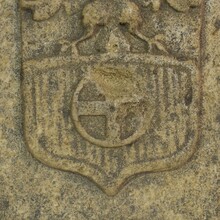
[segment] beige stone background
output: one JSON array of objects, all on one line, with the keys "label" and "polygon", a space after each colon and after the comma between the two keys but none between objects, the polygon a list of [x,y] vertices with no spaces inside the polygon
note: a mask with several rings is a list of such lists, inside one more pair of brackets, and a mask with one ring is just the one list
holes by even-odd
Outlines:
[{"label": "beige stone background", "polygon": [[137,176],[131,181],[114,197],[108,197],[92,182],[85,178],[78,175],[49,168],[36,160],[27,150],[24,141],[22,131],[22,113],[20,89],[19,16],[18,18],[17,0],[0,0],[0,127],[0,220],[41,219],[66,219],[81,220],[104,219],[161,220],[215,220],[220,219],[219,197],[220,193],[219,167],[220,125],[220,0],[206,0],[206,37],[204,73],[203,126],[200,145],[196,154],[188,163],[177,170],[160,173],[148,174]]}]

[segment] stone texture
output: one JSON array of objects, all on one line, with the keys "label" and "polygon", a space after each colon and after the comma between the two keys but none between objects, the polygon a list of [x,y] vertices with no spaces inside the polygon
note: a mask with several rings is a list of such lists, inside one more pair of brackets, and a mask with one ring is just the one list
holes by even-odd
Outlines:
[{"label": "stone texture", "polygon": [[[139,1],[112,1],[109,6],[106,1],[96,1],[90,4],[86,1],[37,1],[38,5],[33,6],[33,1],[8,1],[0,1],[1,35],[0,81],[1,85],[0,106],[0,219],[151,219],[190,219],[219,219],[219,170],[220,114],[219,97],[220,71],[219,18],[220,1],[216,0],[206,0],[201,6],[199,1],[177,1],[172,0],[162,1]],[[163,73],[166,64],[171,70],[187,72],[185,86],[177,91],[180,97],[174,107],[180,106],[181,113],[184,106],[190,106],[185,113],[177,114],[181,123],[171,123],[167,115],[172,112],[174,96],[170,98],[169,94],[177,94],[167,89],[168,105],[167,110],[161,101],[154,100],[155,95],[145,96],[146,92],[153,94],[153,83],[145,84],[145,73],[149,78],[153,72],[159,73],[158,67]],[[82,111],[91,113],[91,109],[114,110],[111,106],[100,107],[100,102],[106,101],[106,94],[108,103],[134,103],[134,99],[138,97],[138,104],[120,108],[116,105],[122,119],[130,108],[136,115],[143,110],[142,121],[148,122],[136,126],[135,117],[121,128],[119,133],[113,125],[113,132],[107,140],[102,125],[106,119],[100,116],[95,121],[76,117],[81,100],[86,101],[95,97],[99,108],[92,106],[81,107]],[[192,143],[175,148],[177,143],[172,141],[172,131],[176,132],[175,137],[181,142],[181,136],[185,130],[189,130],[194,134]],[[88,28],[88,34],[93,33],[93,29],[96,24],[105,30],[97,37],[83,36]],[[44,130],[34,128],[35,119],[39,125],[48,123]],[[70,118],[73,125],[63,126],[61,116],[69,122]],[[122,26],[122,32],[132,34],[127,36],[116,30],[116,24]],[[75,147],[79,142],[78,153],[73,153],[69,146]],[[159,116],[158,110],[153,114],[158,107],[168,111]],[[141,159],[136,157],[137,147],[139,155],[143,155],[143,164],[139,165]],[[114,11],[114,15],[110,24],[105,20]],[[84,165],[87,161],[96,165],[95,169]],[[65,130],[63,139],[59,138],[59,129]],[[125,136],[120,140],[115,137],[123,131]],[[144,130],[144,134],[136,136],[132,133],[136,128],[139,134]],[[101,163],[99,155],[105,155],[105,163]],[[151,141],[143,140],[147,131]],[[36,110],[42,119],[32,116]],[[87,135],[79,130],[87,126]],[[84,97],[81,89],[88,84]],[[32,99],[33,90],[38,95],[36,99]],[[52,102],[51,110],[44,107]],[[193,98],[189,93],[193,87]],[[200,26],[204,31],[200,36]],[[87,71],[91,73],[85,80]],[[75,159],[79,159],[80,163],[76,164]],[[82,122],[78,127],[76,121]],[[62,161],[62,157],[70,158]],[[157,130],[158,137],[153,133]],[[151,143],[156,144],[151,149]],[[140,100],[145,99],[144,105]],[[180,157],[171,155],[178,155],[181,151]],[[76,70],[73,76],[72,69]],[[171,133],[162,133],[167,130]],[[192,59],[196,65],[191,64]],[[38,100],[39,104],[32,102]],[[72,136],[77,137],[71,141]],[[159,141],[165,137],[164,142]]]}]

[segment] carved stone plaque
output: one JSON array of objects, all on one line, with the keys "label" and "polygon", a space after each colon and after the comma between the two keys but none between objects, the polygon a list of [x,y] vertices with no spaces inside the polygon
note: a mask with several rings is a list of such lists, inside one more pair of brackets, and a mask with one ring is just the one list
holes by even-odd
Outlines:
[{"label": "carved stone plaque", "polygon": [[32,155],[48,166],[62,170],[81,174],[93,180],[109,195],[115,195],[126,181],[136,173],[166,171],[177,168],[187,162],[193,155],[196,150],[201,126],[200,122],[202,79],[202,68],[201,63],[202,55],[204,6],[202,1],[198,0],[84,0],[21,0],[20,5],[21,10],[22,50],[22,88],[24,112],[24,132],[26,143]]}]

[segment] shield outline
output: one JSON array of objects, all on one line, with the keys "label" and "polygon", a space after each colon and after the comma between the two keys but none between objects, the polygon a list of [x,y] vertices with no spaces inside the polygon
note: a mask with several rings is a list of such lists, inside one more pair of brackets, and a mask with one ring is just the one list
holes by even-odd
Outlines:
[{"label": "shield outline", "polygon": [[[163,171],[175,169],[183,164],[190,159],[196,150],[199,133],[197,128],[195,138],[193,138],[193,141],[177,154],[170,157],[159,160],[144,162],[144,166],[141,164],[137,164],[124,168],[118,177],[111,182],[110,185],[106,185],[103,180],[104,177],[99,172],[94,172],[93,168],[85,164],[80,161],[79,162],[68,160],[52,154],[39,146],[34,138],[32,139],[31,135],[26,132],[27,129],[24,128],[27,145],[31,153],[39,160],[48,166],[62,170],[69,171],[74,173],[78,173],[85,176],[90,178],[100,186],[103,191],[110,195],[115,195],[120,189],[128,179],[134,175],[142,173]],[[52,63],[51,68],[54,68],[56,66],[63,66],[64,62],[66,64],[72,63],[71,57],[64,59],[56,59],[56,62],[51,62],[48,60],[51,60],[47,58],[41,61],[34,61],[26,62],[23,66],[24,70],[27,69],[32,69],[38,62],[42,63],[40,64],[42,71],[46,65],[48,69],[48,63]],[[150,58],[155,65],[155,57],[147,57],[145,54],[144,59],[150,60]],[[167,62],[171,60],[167,58],[167,61],[164,61],[164,58],[158,57],[158,62]],[[193,63],[187,61],[185,65],[190,66],[194,69],[195,67]],[[181,64],[177,61],[173,60],[173,64]],[[26,111],[26,107],[24,104],[24,111]],[[137,55],[138,59],[140,59],[140,55]],[[97,58],[92,57],[96,60]],[[54,67],[54,63],[56,64]],[[54,58],[51,59],[54,60]],[[93,174],[96,173],[96,175]]]}]

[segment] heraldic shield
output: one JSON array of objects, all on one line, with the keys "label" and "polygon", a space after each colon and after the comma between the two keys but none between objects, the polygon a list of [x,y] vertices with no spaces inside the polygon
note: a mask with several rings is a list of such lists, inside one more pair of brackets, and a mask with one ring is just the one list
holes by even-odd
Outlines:
[{"label": "heraldic shield", "polygon": [[25,139],[29,150],[38,160],[51,167],[83,175],[91,179],[105,192],[109,195],[115,195],[129,178],[140,173],[166,171],[178,168],[188,161],[196,151],[200,128],[202,61],[203,1],[165,0],[150,1],[134,0],[98,0],[90,1],[56,0],[36,1],[21,0],[20,3],[21,11],[22,49],[23,58],[22,65],[22,88],[24,108],[24,127]]}]

